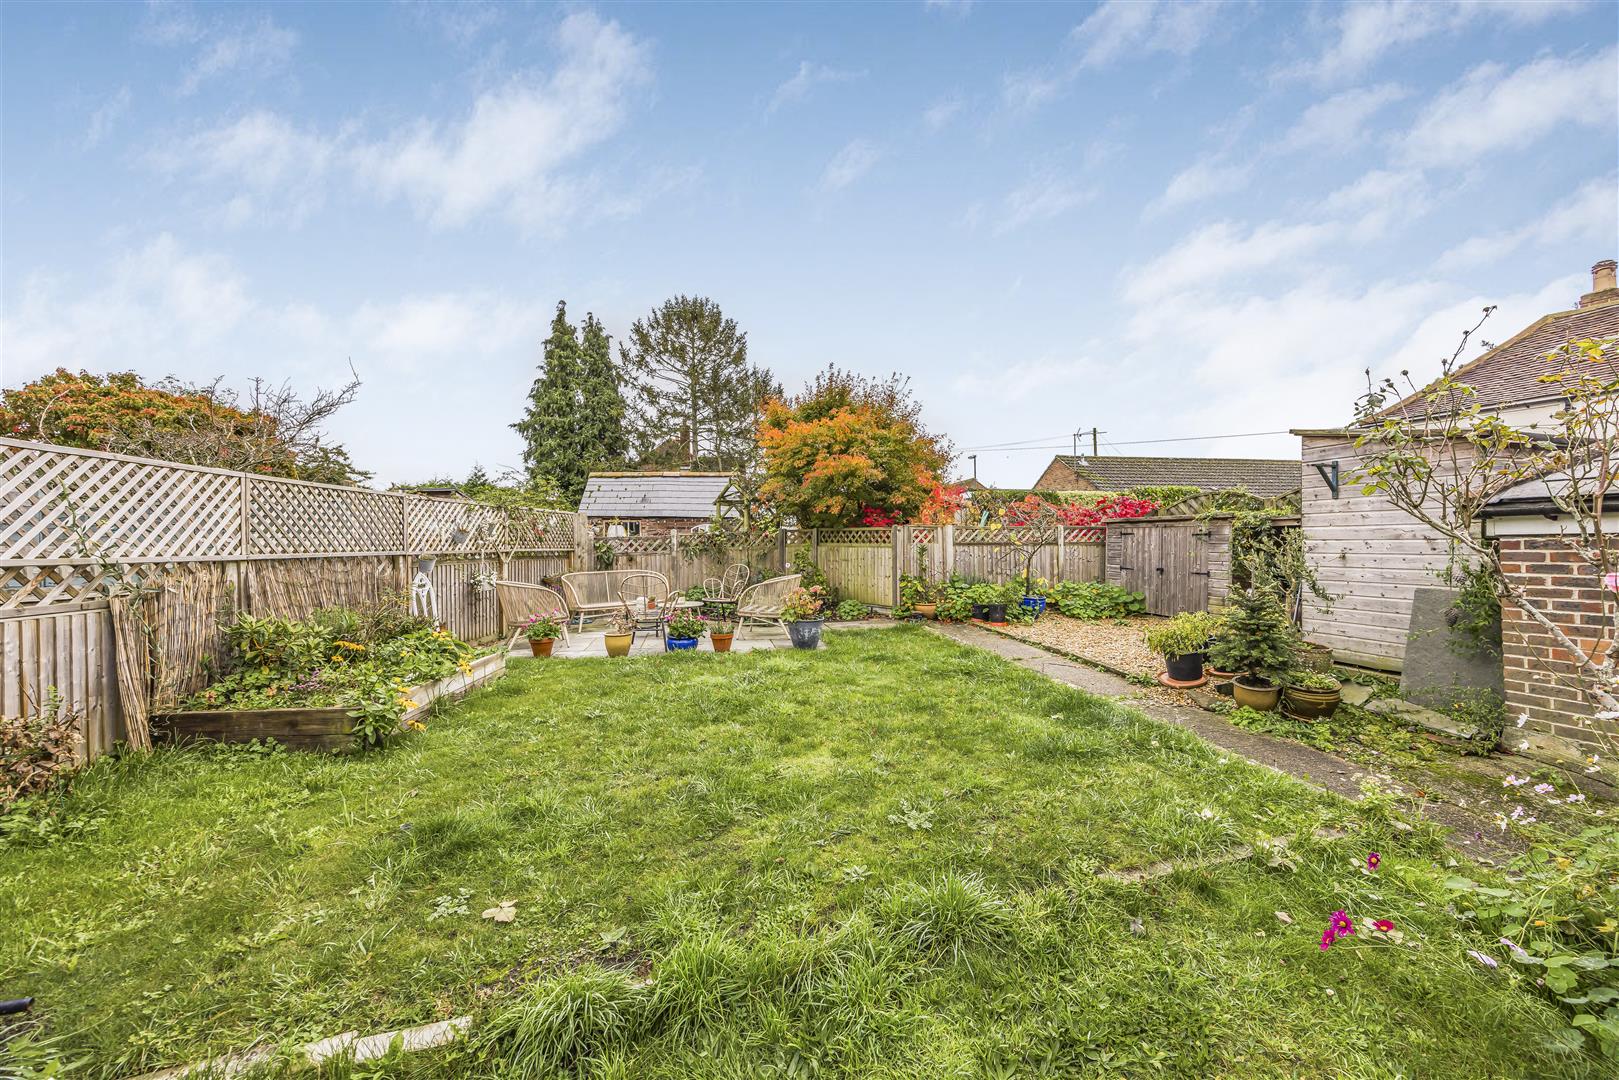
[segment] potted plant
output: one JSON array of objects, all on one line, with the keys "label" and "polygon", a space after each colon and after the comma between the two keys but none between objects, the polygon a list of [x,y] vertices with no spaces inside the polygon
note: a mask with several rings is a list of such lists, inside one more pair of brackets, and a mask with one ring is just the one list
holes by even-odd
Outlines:
[{"label": "potted plant", "polygon": [[937,609],[932,584],[924,577],[904,575],[900,583],[901,610],[907,609],[923,619],[936,618]]},{"label": "potted plant", "polygon": [[665,619],[665,641],[666,651],[685,650],[695,650],[699,641],[707,629],[706,619],[686,609],[675,609]]},{"label": "potted plant", "polygon": [[1337,679],[1329,674],[1308,669],[1296,672],[1287,679],[1284,696],[1288,712],[1300,719],[1311,721],[1332,716],[1339,704],[1341,697],[1341,685]]},{"label": "potted plant", "polygon": [[539,657],[549,657],[552,653],[555,641],[562,633],[561,625],[554,617],[547,615],[532,615],[523,621],[522,628],[531,648],[532,655]]},{"label": "potted plant", "polygon": [[1295,667],[1298,639],[1275,590],[1255,585],[1234,592],[1226,615],[1224,632],[1211,648],[1210,656],[1220,669],[1239,673],[1232,683],[1233,697],[1237,704],[1263,711],[1273,711],[1279,703],[1281,682]]},{"label": "potted plant", "polygon": [[825,590],[818,586],[794,589],[784,601],[782,616],[786,624],[793,646],[800,649],[814,649],[819,646],[824,618]]},{"label": "potted plant", "polygon": [[1215,618],[1206,612],[1183,612],[1146,631],[1145,638],[1149,648],[1165,657],[1168,677],[1175,682],[1195,682],[1203,679],[1208,645]]},{"label": "potted plant", "polygon": [[623,657],[629,654],[634,638],[635,618],[627,607],[621,607],[612,614],[608,630],[604,637],[608,657]]},{"label": "potted plant", "polygon": [[735,616],[729,610],[721,609],[718,613],[708,619],[708,630],[714,652],[729,652],[731,648],[736,628]]},{"label": "potted plant", "polygon": [[1028,579],[1026,573],[1023,594],[1018,602],[1021,607],[1030,612],[1036,620],[1044,614],[1048,606],[1047,593],[1050,587],[1049,583],[1043,578]]},{"label": "potted plant", "polygon": [[964,597],[970,605],[971,617],[980,621],[997,624],[1005,624],[1005,603],[1001,588],[986,582],[978,582],[968,587]]}]

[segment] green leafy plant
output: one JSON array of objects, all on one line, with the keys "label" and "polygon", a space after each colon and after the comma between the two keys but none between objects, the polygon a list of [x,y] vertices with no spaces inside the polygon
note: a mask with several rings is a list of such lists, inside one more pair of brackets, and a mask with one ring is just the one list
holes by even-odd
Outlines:
[{"label": "green leafy plant", "polygon": [[1223,632],[1209,650],[1209,658],[1220,670],[1239,672],[1251,683],[1278,685],[1295,666],[1299,639],[1277,595],[1271,588],[1251,586],[1232,593],[1225,615]]},{"label": "green leafy plant", "polygon": [[1444,883],[1454,895],[1459,918],[1477,925],[1505,949],[1505,961],[1529,978],[1523,982],[1558,1003],[1569,1017],[1571,1026],[1593,1041],[1607,1058],[1619,1061],[1619,918],[1615,915],[1614,898],[1619,888],[1619,829],[1603,825],[1536,846],[1512,862],[1508,875],[1485,884],[1458,874]]},{"label": "green leafy plant", "polygon": [[665,620],[667,635],[672,638],[687,639],[699,639],[708,631],[708,623],[703,617],[687,609],[675,609]]},{"label": "green leafy plant", "polygon": [[690,600],[701,601],[708,598],[708,592],[706,587],[700,583],[689,587],[682,594],[684,598]]},{"label": "green leafy plant", "polygon": [[811,557],[809,547],[805,544],[794,551],[790,563],[790,572],[802,576],[801,585],[806,588],[819,587],[827,602],[835,605],[841,598],[838,591],[831,583],[825,574],[815,563]]},{"label": "green leafy plant", "polygon": [[1098,619],[1121,618],[1145,613],[1145,594],[1132,592],[1114,584],[1094,582],[1065,582],[1052,586],[1047,596],[1062,615],[1072,618],[1092,620]]},{"label": "green leafy plant", "polygon": [[554,640],[562,635],[562,627],[558,620],[551,616],[543,615],[533,615],[523,621],[522,626],[525,637],[531,641]]},{"label": "green leafy plant", "polygon": [[1339,680],[1328,674],[1314,671],[1305,670],[1291,672],[1286,678],[1286,684],[1294,688],[1324,692],[1339,690],[1341,686]]},{"label": "green leafy plant", "polygon": [[617,550],[609,540],[602,538],[595,541],[594,547],[596,570],[611,570],[617,561]]},{"label": "green leafy plant", "polygon": [[783,606],[782,616],[787,621],[807,621],[822,618],[828,600],[824,588],[815,585],[794,589],[787,597]]},{"label": "green leafy plant", "polygon": [[900,605],[897,614],[907,614],[914,610],[916,605],[931,602],[934,592],[934,587],[925,577],[914,575],[902,575],[900,579]]},{"label": "green leafy plant", "polygon": [[714,614],[706,617],[710,636],[727,636],[734,635],[737,625],[736,616],[727,609],[721,608]]},{"label": "green leafy plant", "polygon": [[861,602],[853,600],[843,600],[836,605],[834,612],[836,619],[843,621],[857,621],[869,618],[871,614],[871,607]]},{"label": "green leafy plant", "polygon": [[1206,652],[1210,638],[1218,627],[1218,619],[1206,612],[1183,612],[1147,630],[1144,635],[1149,648],[1155,652],[1168,656],[1191,655]]}]

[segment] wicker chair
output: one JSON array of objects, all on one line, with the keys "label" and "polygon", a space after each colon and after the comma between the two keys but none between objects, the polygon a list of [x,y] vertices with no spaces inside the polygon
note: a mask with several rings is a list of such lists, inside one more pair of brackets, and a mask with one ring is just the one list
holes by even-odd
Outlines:
[{"label": "wicker chair", "polygon": [[586,617],[610,613],[621,607],[620,586],[627,577],[650,577],[662,582],[663,595],[667,595],[669,587],[664,575],[642,570],[605,570],[567,573],[562,576],[563,591],[569,610],[577,614],[578,626],[582,631]]},{"label": "wicker chair", "polygon": [[547,615],[557,618],[562,627],[562,635],[565,645],[569,642],[568,630],[569,614],[568,607],[562,596],[548,587],[530,583],[502,580],[496,580],[495,585],[498,609],[504,626],[516,627],[507,644],[507,650],[511,649],[521,631],[520,623],[532,615]]},{"label": "wicker chair", "polygon": [[721,598],[728,600],[736,600],[749,585],[753,575],[751,568],[745,563],[734,563],[726,568],[721,583]]},{"label": "wicker chair", "polygon": [[786,626],[782,614],[787,596],[801,585],[802,574],[792,574],[767,579],[744,589],[737,600],[737,637],[741,636],[743,630],[750,622],[767,625],[774,625],[786,632]]},{"label": "wicker chair", "polygon": [[[662,637],[667,638],[665,621],[670,612],[671,588],[666,578],[661,574],[645,571],[627,572],[618,585],[620,606],[633,614],[636,630],[654,630]],[[656,606],[648,610],[645,601],[656,601]]]}]

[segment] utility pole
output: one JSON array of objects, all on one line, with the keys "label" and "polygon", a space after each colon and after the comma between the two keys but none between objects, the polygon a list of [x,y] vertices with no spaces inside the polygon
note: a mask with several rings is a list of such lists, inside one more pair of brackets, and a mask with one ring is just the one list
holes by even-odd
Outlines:
[{"label": "utility pole", "polygon": [[977,481],[976,464],[977,454],[968,454],[969,459],[972,463],[972,480]]},{"label": "utility pole", "polygon": [[[1092,457],[1099,456],[1099,429],[1093,426],[1089,433],[1091,437],[1092,447]],[[1073,456],[1079,456],[1078,446],[1080,437],[1086,433],[1082,430],[1074,432],[1072,436],[1073,444]]]}]

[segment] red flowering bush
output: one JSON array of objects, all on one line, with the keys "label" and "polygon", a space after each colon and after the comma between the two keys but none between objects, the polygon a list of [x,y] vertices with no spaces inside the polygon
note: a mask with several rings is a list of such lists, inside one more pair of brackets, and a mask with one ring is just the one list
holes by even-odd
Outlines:
[{"label": "red flowering bush", "polygon": [[864,506],[861,511],[861,524],[866,527],[877,528],[889,527],[899,523],[900,519],[899,515],[889,510],[871,506]]},{"label": "red flowering bush", "polygon": [[1158,509],[1158,504],[1152,500],[1136,498],[1125,495],[1109,495],[1090,505],[1069,503],[1049,504],[1036,495],[1030,494],[1008,505],[1005,511],[1005,524],[1016,526],[1039,522],[1041,513],[1049,506],[1057,519],[1064,526],[1096,527],[1111,519],[1127,519],[1147,516]]}]

